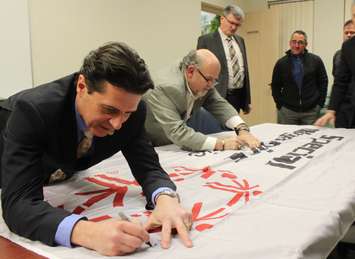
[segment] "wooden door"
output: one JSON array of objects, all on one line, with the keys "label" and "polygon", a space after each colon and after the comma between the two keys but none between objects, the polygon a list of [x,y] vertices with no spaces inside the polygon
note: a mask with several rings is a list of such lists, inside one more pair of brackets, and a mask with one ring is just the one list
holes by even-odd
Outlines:
[{"label": "wooden door", "polygon": [[275,63],[278,58],[279,42],[278,40],[279,36],[278,20],[277,13],[270,9],[267,10],[267,11],[248,13],[241,29],[240,34],[245,40],[247,51],[248,64],[251,83],[252,103],[252,112],[248,115],[241,114],[243,118],[249,125],[253,125],[263,123],[276,123],[276,108],[271,93],[270,82],[271,84],[272,71]]}]

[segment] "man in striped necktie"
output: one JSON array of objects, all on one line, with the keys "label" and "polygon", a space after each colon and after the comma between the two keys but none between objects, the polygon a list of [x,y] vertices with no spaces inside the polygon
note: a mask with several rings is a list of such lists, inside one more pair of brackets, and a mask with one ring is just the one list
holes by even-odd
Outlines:
[{"label": "man in striped necktie", "polygon": [[216,88],[222,97],[226,98],[229,103],[239,112],[242,110],[246,114],[250,113],[251,109],[251,100],[250,85],[246,52],[245,44],[243,38],[236,34],[238,29],[242,24],[245,17],[243,10],[239,6],[229,5],[224,8],[223,14],[220,18],[220,26],[216,32],[200,36],[198,40],[197,49],[208,49],[216,55],[221,65],[221,71],[218,79],[219,83]]}]

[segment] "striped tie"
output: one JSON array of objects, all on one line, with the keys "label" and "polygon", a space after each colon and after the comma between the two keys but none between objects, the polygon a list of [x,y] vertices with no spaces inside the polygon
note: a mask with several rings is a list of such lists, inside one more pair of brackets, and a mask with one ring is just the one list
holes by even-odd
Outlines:
[{"label": "striped tie", "polygon": [[232,82],[233,88],[240,88],[242,81],[242,73],[240,73],[240,68],[237,55],[236,54],[235,48],[233,46],[233,38],[228,36],[227,41],[230,54],[230,58],[232,67],[233,77]]},{"label": "striped tie", "polygon": [[84,156],[89,150],[92,144],[93,136],[89,131],[87,131],[83,133],[85,134],[84,135],[82,139],[78,145],[77,152],[77,158],[80,158]]}]

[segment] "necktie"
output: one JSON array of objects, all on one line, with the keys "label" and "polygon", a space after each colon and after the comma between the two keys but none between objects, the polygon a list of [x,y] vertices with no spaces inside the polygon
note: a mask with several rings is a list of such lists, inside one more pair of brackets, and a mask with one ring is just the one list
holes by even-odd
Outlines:
[{"label": "necktie", "polygon": [[78,145],[77,152],[77,158],[80,158],[84,156],[89,150],[92,144],[93,136],[89,131],[85,131],[83,137]]},{"label": "necktie", "polygon": [[233,41],[232,37],[228,37],[227,40],[229,50],[230,54],[230,58],[232,67],[233,77],[232,82],[233,88],[239,88],[240,85],[242,80],[242,76],[240,72],[240,68],[237,55],[236,56],[236,52],[233,46]]}]

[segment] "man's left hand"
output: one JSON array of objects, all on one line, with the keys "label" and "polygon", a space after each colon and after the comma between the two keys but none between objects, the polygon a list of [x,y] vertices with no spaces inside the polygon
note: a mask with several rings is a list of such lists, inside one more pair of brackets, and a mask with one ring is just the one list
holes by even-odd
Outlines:
[{"label": "man's left hand", "polygon": [[260,140],[259,140],[249,132],[245,130],[241,130],[238,137],[244,144],[245,145],[249,147],[250,149],[254,150],[258,148],[261,144]]},{"label": "man's left hand", "polygon": [[189,232],[192,226],[192,218],[191,213],[182,208],[177,198],[170,197],[166,195],[160,195],[157,199],[155,208],[149,218],[145,226],[146,231],[147,230],[161,226],[162,226],[161,241],[161,247],[166,249],[170,247],[171,239],[171,233],[173,228],[175,228],[179,237],[183,243],[187,247],[192,247],[193,245],[191,240],[189,236]]}]

